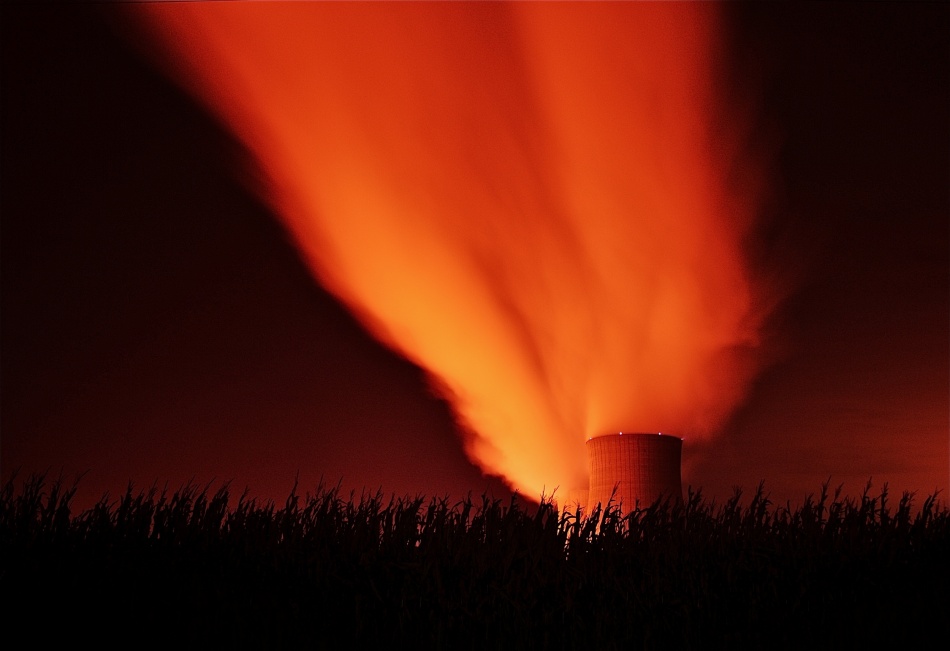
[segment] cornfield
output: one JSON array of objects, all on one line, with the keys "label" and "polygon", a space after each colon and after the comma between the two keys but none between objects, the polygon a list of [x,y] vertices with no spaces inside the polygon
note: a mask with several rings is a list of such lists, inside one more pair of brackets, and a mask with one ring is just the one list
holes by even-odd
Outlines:
[{"label": "cornfield", "polygon": [[6,482],[0,495],[0,570],[7,640],[18,637],[138,648],[164,644],[249,648],[364,648],[368,644],[455,649],[517,648],[566,649],[850,648],[860,643],[918,648],[928,640],[950,639],[950,513],[932,494],[918,506],[907,492],[892,506],[886,489],[851,499],[825,485],[799,507],[772,505],[762,485],[746,500],[740,491],[718,506],[692,490],[681,503],[660,502],[625,513],[613,503],[585,514],[560,511],[550,499],[534,505],[483,498],[461,500],[384,497],[381,492],[344,496],[338,488],[322,486],[302,497],[294,490],[282,506],[241,495],[234,501],[229,485],[126,492],[77,514],[69,508],[76,486],[36,476]]}]

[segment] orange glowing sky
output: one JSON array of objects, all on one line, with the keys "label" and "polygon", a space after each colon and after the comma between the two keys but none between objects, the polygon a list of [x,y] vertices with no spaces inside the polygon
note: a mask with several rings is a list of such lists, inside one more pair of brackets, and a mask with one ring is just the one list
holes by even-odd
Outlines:
[{"label": "orange glowing sky", "polygon": [[2,403],[1,470],[84,472],[91,493],[160,481],[229,479],[279,500],[299,471],[303,487],[343,477],[345,487],[434,494],[503,489],[496,475],[528,495],[584,482],[583,439],[607,429],[658,430],[684,435],[684,481],[717,496],[764,479],[778,500],[799,498],[829,477],[854,494],[868,480],[923,492],[950,485],[950,253],[950,155],[950,48],[943,5],[808,6],[693,3],[287,3],[158,3],[49,9],[4,6],[2,66]]}]

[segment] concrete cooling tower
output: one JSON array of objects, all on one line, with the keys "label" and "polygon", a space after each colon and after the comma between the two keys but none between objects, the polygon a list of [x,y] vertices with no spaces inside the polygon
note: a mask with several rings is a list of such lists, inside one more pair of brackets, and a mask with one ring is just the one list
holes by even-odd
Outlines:
[{"label": "concrete cooling tower", "polygon": [[648,506],[661,497],[669,497],[676,501],[682,501],[681,468],[682,438],[654,433],[619,433],[590,438],[586,444],[588,454],[590,478],[587,506],[592,511],[599,503],[605,506],[613,493],[614,503],[622,503],[624,513],[632,510],[639,503],[640,507]]}]

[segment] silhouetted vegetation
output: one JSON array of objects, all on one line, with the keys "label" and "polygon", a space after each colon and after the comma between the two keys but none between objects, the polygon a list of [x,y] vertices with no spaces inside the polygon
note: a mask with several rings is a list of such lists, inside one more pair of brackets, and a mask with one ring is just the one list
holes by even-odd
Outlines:
[{"label": "silhouetted vegetation", "polygon": [[746,502],[739,493],[721,505],[705,502],[699,492],[690,492],[682,504],[657,503],[622,517],[619,508],[596,509],[589,517],[560,512],[547,500],[535,509],[496,500],[386,499],[379,493],[344,499],[337,489],[322,487],[303,498],[294,491],[281,507],[240,496],[234,504],[227,485],[215,491],[189,486],[174,492],[132,490],[76,515],[69,510],[74,487],[36,477],[4,484],[0,498],[0,572],[8,640],[22,632],[33,639],[73,642],[86,639],[110,646],[145,649],[157,643],[222,648],[347,648],[384,643],[389,648],[672,648],[852,648],[858,643],[900,643],[946,638],[950,588],[950,513],[930,495],[918,507],[907,493],[893,506],[886,491],[853,499],[823,489],[796,509],[771,504],[761,486]]}]

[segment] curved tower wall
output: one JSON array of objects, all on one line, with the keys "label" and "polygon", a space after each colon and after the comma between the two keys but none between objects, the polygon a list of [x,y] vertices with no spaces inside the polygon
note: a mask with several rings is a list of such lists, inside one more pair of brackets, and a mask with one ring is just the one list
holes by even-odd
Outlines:
[{"label": "curved tower wall", "polygon": [[681,464],[682,438],[654,433],[626,433],[600,436],[589,439],[586,444],[588,454],[590,477],[588,509],[593,510],[599,503],[606,506],[616,485],[617,490],[613,497],[614,503],[621,503],[624,512],[629,512],[639,503],[640,507],[648,506],[658,499],[669,496],[676,501],[682,501]]}]

